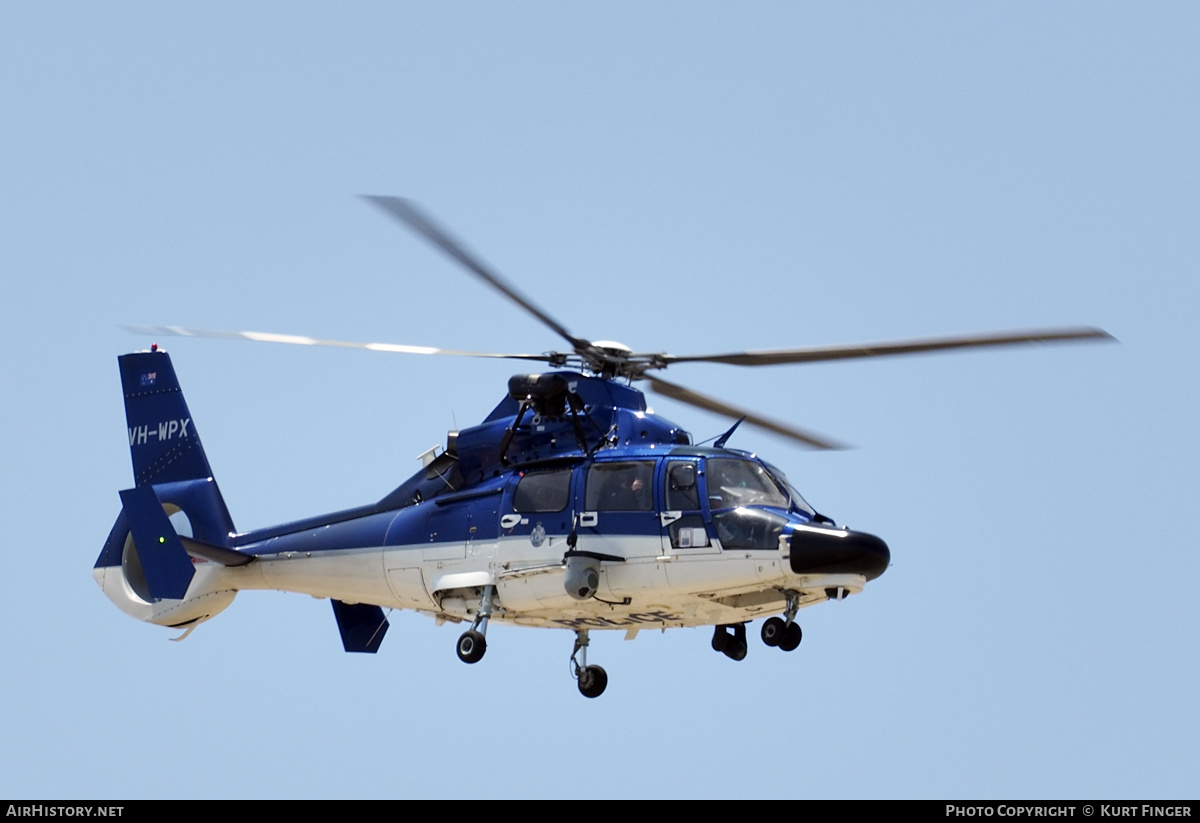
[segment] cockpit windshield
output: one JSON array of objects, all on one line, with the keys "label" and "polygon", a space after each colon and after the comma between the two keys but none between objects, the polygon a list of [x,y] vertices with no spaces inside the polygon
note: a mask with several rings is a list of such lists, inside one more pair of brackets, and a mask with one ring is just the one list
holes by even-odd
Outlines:
[{"label": "cockpit windshield", "polygon": [[812,518],[817,516],[816,511],[807,502],[778,468],[770,464],[764,464],[767,470],[778,485],[784,489],[789,497],[790,505]]}]

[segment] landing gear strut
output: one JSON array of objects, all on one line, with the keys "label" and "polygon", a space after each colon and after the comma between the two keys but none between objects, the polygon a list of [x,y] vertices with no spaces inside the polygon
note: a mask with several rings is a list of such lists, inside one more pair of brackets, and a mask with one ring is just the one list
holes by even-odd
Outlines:
[{"label": "landing gear strut", "polygon": [[606,689],[608,679],[605,670],[597,665],[588,665],[586,661],[586,651],[589,644],[589,637],[588,630],[576,630],[576,638],[571,658],[571,664],[572,676],[577,679],[579,691],[586,697],[593,698],[600,696]]},{"label": "landing gear strut", "polygon": [[770,647],[776,647],[789,652],[794,650],[800,645],[802,638],[802,631],[798,624],[794,622],[795,615],[799,607],[799,597],[797,592],[787,591],[785,595],[787,599],[787,605],[783,618],[773,617],[765,621],[761,630],[761,637],[764,644]]},{"label": "landing gear strut", "polygon": [[745,623],[729,625],[719,625],[715,627],[711,645],[714,651],[723,653],[732,660],[741,661],[746,657],[748,648]]},{"label": "landing gear strut", "polygon": [[470,629],[462,634],[457,641],[456,651],[459,659],[466,663],[471,664],[475,663],[482,659],[486,651],[486,632],[492,606],[492,599],[495,589],[491,584],[484,587],[479,611]]}]

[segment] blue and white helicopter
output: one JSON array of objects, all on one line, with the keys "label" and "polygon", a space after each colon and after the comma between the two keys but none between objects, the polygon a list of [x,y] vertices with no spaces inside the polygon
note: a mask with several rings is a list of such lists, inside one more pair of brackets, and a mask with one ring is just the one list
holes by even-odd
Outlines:
[{"label": "blue and white helicopter", "polygon": [[809,505],[780,470],[757,455],[725,447],[737,424],[709,446],[694,445],[689,432],[650,411],[637,382],[667,397],[755,425],[811,448],[834,448],[832,442],[665,381],[653,373],[688,361],[760,366],[1030,343],[1112,339],[1100,329],[1080,328],[858,345],[689,356],[635,352],[622,344],[578,338],[480,261],[409,200],[373,196],[367,199],[432,243],[564,339],[568,350],[537,355],[470,352],[387,344],[365,344],[250,332],[218,332],[166,327],[128,327],[137,333],[203,336],[414,353],[515,359],[548,363],[555,371],[511,377],[507,394],[481,424],[450,434],[444,451],[425,453],[421,470],[374,504],[268,528],[239,532],[230,517],[167,353],[156,347],[119,358],[135,484],[120,493],[121,510],[92,571],[97,583],[119,609],[140,620],[189,632],[227,607],[242,589],[285,590],[330,599],[346,652],[377,652],[389,626],[385,610],[409,609],[470,627],[457,639],[457,655],[468,664],[482,660],[490,622],[573,631],[572,669],[582,695],[597,698],[607,686],[606,671],[586,660],[591,630],[623,630],[630,639],[643,629],[713,626],[712,648],[737,661],[747,656],[747,624],[762,617],[761,637],[765,645],[792,652],[803,638],[796,617],[800,608],[858,593],[890,565],[889,547],[877,536],[840,527]]}]

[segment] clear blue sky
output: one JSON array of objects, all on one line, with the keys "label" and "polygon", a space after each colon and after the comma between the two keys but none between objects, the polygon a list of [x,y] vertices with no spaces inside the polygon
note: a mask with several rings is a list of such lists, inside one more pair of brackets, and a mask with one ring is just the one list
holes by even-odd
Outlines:
[{"label": "clear blue sky", "polygon": [[[461,3],[0,4],[0,332],[6,403],[0,495],[8,535],[0,626],[0,795],[38,797],[680,796],[725,797],[1195,797],[1200,793],[1197,628],[1197,367],[1200,12],[1194,4]],[[1078,324],[1103,326],[1122,342],[773,369],[678,365],[665,377],[851,443],[855,451],[817,454],[748,430],[730,444],[766,454],[823,512],[888,540],[894,565],[860,597],[803,611],[804,646],[787,656],[754,643],[741,664],[710,652],[707,630],[597,637],[591,655],[611,676],[601,700],[581,699],[568,673],[571,634],[493,627],[486,660],[468,668],[452,652],[459,629],[398,613],[379,656],[344,655],[329,604],[286,593],[247,593],[184,642],[116,611],[89,574],[131,477],[115,356],[150,343],[119,330],[118,323],[176,324],[498,351],[546,351],[558,339],[356,198],[360,192],[414,197],[577,334],[682,354]],[[417,469],[416,455],[490,411],[519,365],[214,341],[166,340],[236,524],[247,529],[376,500]],[[655,409],[705,438],[729,426],[708,414],[652,398]]]}]

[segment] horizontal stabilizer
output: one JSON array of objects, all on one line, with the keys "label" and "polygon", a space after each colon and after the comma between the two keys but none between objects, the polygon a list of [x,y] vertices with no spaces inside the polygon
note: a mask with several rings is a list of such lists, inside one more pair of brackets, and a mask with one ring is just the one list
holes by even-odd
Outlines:
[{"label": "horizontal stabilizer", "polygon": [[256,556],[201,542],[191,538],[181,537],[181,542],[185,550],[190,556],[214,562],[224,566],[240,566],[248,564],[256,560]]},{"label": "horizontal stabilizer", "polygon": [[386,617],[379,606],[360,604],[349,604],[335,599],[331,601],[342,639],[345,652],[376,653],[389,627]]}]

